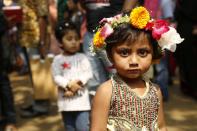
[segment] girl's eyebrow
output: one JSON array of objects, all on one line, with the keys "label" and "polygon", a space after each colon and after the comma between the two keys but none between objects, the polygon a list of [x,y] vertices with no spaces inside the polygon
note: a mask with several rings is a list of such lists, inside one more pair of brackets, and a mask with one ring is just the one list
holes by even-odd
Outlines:
[{"label": "girl's eyebrow", "polygon": [[120,45],[116,46],[116,48],[131,48],[129,46],[123,45]]},{"label": "girl's eyebrow", "polygon": [[128,47],[117,47],[117,49],[131,49]]},{"label": "girl's eyebrow", "polygon": [[117,47],[116,50],[118,51],[127,50],[131,50],[131,48],[127,47]]},{"label": "girl's eyebrow", "polygon": [[148,50],[152,48],[146,47],[139,47],[139,49],[148,49]]}]

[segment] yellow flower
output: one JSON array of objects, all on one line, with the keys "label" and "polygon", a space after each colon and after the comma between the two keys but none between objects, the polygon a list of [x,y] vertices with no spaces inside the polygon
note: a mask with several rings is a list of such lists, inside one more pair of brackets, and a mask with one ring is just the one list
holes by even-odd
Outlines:
[{"label": "yellow flower", "polygon": [[94,46],[98,48],[99,48],[103,47],[104,43],[104,38],[100,35],[100,31],[97,31],[95,35],[94,34],[93,42]]},{"label": "yellow flower", "polygon": [[132,10],[130,14],[130,21],[133,26],[139,29],[143,29],[146,25],[150,19],[150,15],[146,8],[145,8],[141,6],[139,7],[137,7]]}]

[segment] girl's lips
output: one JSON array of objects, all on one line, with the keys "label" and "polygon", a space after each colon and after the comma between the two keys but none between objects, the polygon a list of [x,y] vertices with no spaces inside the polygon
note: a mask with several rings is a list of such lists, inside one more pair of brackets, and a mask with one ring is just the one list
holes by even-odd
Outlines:
[{"label": "girl's lips", "polygon": [[140,73],[140,69],[130,69],[132,70],[127,70],[128,73],[132,74],[136,74]]}]

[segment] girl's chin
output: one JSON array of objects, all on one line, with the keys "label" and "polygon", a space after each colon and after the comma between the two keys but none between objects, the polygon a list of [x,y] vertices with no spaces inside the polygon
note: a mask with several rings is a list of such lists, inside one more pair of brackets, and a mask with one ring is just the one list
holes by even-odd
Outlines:
[{"label": "girl's chin", "polygon": [[133,74],[131,75],[132,74],[125,75],[127,74],[120,75],[122,74],[118,74],[124,79],[137,79],[141,78],[141,74]]},{"label": "girl's chin", "polygon": [[68,55],[72,55],[78,52],[76,51],[68,51],[64,52],[64,54]]}]

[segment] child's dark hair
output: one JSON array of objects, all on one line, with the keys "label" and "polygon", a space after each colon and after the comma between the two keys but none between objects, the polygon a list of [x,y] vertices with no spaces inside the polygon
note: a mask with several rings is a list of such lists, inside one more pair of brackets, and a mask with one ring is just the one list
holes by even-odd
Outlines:
[{"label": "child's dark hair", "polygon": [[147,36],[148,39],[151,44],[152,44],[153,48],[153,59],[157,59],[161,58],[162,54],[157,42],[154,38],[152,38],[151,32],[145,30],[141,30],[134,27],[129,23],[123,23],[114,28],[114,32],[109,36],[105,39],[106,45],[106,49],[108,56],[111,56],[111,50],[114,45],[116,45],[116,43],[122,43],[126,41],[132,42],[131,43],[136,41],[143,32],[145,36]]},{"label": "child's dark hair", "polygon": [[58,41],[62,44],[62,39],[66,33],[70,30],[75,30],[80,38],[80,34],[79,31],[73,22],[65,20],[64,20],[60,22],[59,22],[56,27],[55,31],[55,35]]}]

